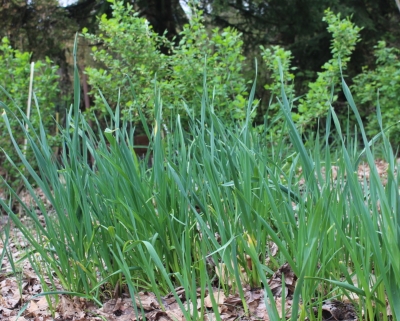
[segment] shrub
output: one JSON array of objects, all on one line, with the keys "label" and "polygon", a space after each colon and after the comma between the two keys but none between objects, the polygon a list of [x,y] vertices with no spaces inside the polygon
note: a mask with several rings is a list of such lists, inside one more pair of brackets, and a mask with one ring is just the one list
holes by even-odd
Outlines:
[{"label": "shrub", "polygon": [[[121,111],[136,121],[140,120],[136,108],[142,108],[149,123],[154,115],[154,103],[153,89],[155,78],[163,95],[164,117],[180,114],[183,124],[189,119],[188,111],[194,117],[200,115],[200,101],[203,88],[205,72],[210,95],[216,114],[230,121],[245,118],[246,83],[241,73],[243,59],[241,34],[229,27],[221,31],[217,28],[212,30],[210,36],[204,25],[200,11],[195,11],[190,23],[184,27],[179,36],[179,44],[175,45],[162,36],[157,35],[145,19],[138,17],[129,4],[125,8],[122,2],[116,2],[113,6],[113,17],[109,19],[103,14],[98,25],[101,32],[97,35],[87,33],[86,29],[82,30],[84,37],[94,43],[102,43],[101,47],[93,46],[93,58],[105,67],[90,67],[86,69],[94,98],[94,111],[105,116],[106,110],[100,90],[107,99],[111,107],[115,107],[119,100]],[[161,53],[161,46],[169,50],[169,56]],[[182,100],[186,102],[188,109],[183,105]]]},{"label": "shrub", "polygon": [[[0,45],[0,84],[2,88],[0,92],[0,101],[8,105],[11,111],[19,115],[18,107],[26,106],[28,98],[30,71],[30,64],[31,54],[14,49],[10,46],[8,38],[3,38]],[[32,124],[37,125],[39,121],[39,117],[35,105],[35,101],[40,107],[40,116],[48,134],[51,142],[54,143],[54,139],[51,134],[55,125],[53,117],[58,90],[57,86],[58,84],[57,66],[52,66],[50,59],[46,58],[46,61],[36,61],[34,69],[34,79],[33,83],[35,96],[32,102],[31,117],[30,117]],[[0,144],[2,151],[0,154],[0,159],[1,169],[7,181],[14,185],[18,185],[19,171],[23,169],[22,164],[13,147],[3,121],[0,121]],[[14,117],[11,121],[11,127],[15,129],[14,136],[20,147],[24,144],[25,133],[16,129],[19,128],[18,122]],[[12,166],[6,161],[5,152],[8,154],[11,160],[16,163],[18,170]],[[26,150],[27,155],[31,155],[31,149]]]},{"label": "shrub", "polygon": [[281,125],[282,121],[281,109],[278,101],[274,100],[281,95],[281,80],[280,67],[282,70],[282,75],[286,90],[287,95],[291,101],[294,99],[295,92],[294,91],[294,83],[293,81],[295,77],[291,71],[297,68],[291,66],[291,61],[293,58],[291,51],[287,50],[278,46],[273,46],[270,48],[265,48],[261,45],[261,55],[266,64],[270,74],[271,83],[265,85],[264,88],[270,92],[271,96],[271,101],[267,113],[272,116],[272,121],[269,121],[270,132],[275,135],[281,133],[283,129]]},{"label": "shrub", "polygon": [[325,117],[331,103],[337,100],[337,93],[340,89],[340,72],[346,70],[351,54],[354,50],[356,44],[359,40],[359,33],[361,29],[351,22],[349,16],[345,19],[340,20],[340,14],[336,15],[328,8],[325,12],[323,20],[327,22],[328,26],[327,30],[331,33],[333,38],[331,44],[331,48],[332,58],[322,66],[323,71],[318,73],[317,80],[309,84],[309,90],[304,98],[300,99],[300,103],[298,107],[298,113],[293,115],[293,119],[301,126],[306,126],[313,122],[323,115]]},{"label": "shrub", "polygon": [[[309,90],[304,96],[300,98],[297,110],[292,112],[292,117],[298,127],[308,128],[316,122],[318,118],[326,116],[331,103],[337,100],[337,93],[340,87],[340,72],[345,70],[350,59],[351,54],[359,40],[359,33],[361,29],[351,22],[350,18],[340,19],[340,14],[335,15],[330,9],[326,9],[324,19],[328,24],[327,30],[332,34],[331,50],[332,54],[332,58],[322,66],[322,71],[318,73],[317,80],[308,84]],[[279,61],[282,67],[283,75],[289,98],[293,98],[293,84],[294,76],[290,71],[291,52],[276,46],[269,50],[262,48],[263,58],[271,72],[274,83],[266,85],[266,89],[270,91],[273,96],[280,96],[280,78],[278,65]],[[273,103],[270,109],[274,115],[278,110],[277,105]]]},{"label": "shrub", "polygon": [[[371,137],[379,133],[380,129],[376,115],[375,109],[378,99],[382,115],[382,122],[386,128],[395,125],[400,120],[400,111],[398,107],[400,104],[400,62],[399,58],[400,50],[396,48],[389,48],[384,41],[380,41],[376,47],[375,45],[376,67],[374,70],[369,70],[365,67],[362,73],[354,78],[354,83],[353,88],[357,99],[363,106],[364,114],[368,121],[366,127],[367,132]],[[393,144],[400,145],[400,139],[398,134],[400,133],[400,127],[397,125],[390,130],[390,139]]]}]

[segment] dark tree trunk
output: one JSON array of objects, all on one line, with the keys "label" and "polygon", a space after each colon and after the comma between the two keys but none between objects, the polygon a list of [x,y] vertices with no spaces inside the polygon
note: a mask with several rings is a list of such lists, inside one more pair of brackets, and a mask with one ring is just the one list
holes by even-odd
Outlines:
[{"label": "dark tree trunk", "polygon": [[[167,38],[172,41],[175,36],[175,41],[179,41],[178,36],[179,32],[182,28],[182,26],[188,22],[186,15],[179,2],[179,0],[149,0],[143,1],[144,0],[135,2],[137,11],[139,12],[141,16],[146,18],[152,26],[155,32],[162,36],[166,32]],[[163,53],[168,54],[168,48],[162,48]]]}]

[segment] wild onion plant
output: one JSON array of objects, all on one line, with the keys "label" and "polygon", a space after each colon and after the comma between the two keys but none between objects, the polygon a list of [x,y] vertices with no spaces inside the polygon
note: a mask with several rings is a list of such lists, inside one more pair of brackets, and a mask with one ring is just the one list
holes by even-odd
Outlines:
[{"label": "wild onion plant", "polygon": [[[264,287],[268,312],[272,321],[280,318],[267,280],[286,261],[298,278],[293,296],[291,320],[322,319],[322,301],[333,298],[347,298],[355,303],[361,320],[388,319],[387,300],[396,319],[400,320],[400,301],[399,176],[394,154],[382,128],[381,134],[368,142],[358,113],[347,86],[343,82],[343,90],[358,121],[365,148],[361,151],[345,137],[332,107],[327,118],[325,138],[317,136],[312,148],[306,148],[290,116],[291,105],[282,89],[281,109],[291,144],[285,140],[269,141],[266,129],[262,134],[252,127],[250,115],[253,104],[249,100],[247,121],[235,126],[227,126],[213,113],[213,105],[206,95],[201,99],[201,115],[191,116],[190,128],[183,128],[178,114],[168,125],[169,134],[162,134],[162,93],[155,89],[155,123],[150,127],[142,122],[150,141],[149,152],[144,161],[135,155],[132,124],[119,118],[119,105],[113,113],[104,98],[104,103],[110,113],[108,128],[96,134],[79,111],[79,77],[76,69],[74,103],[61,130],[63,149],[60,159],[55,158],[42,126],[36,130],[23,113],[15,115],[2,103],[3,117],[15,147],[27,170],[20,175],[45,220],[43,227],[34,207],[24,203],[10,187],[10,191],[23,207],[36,229],[26,228],[8,204],[0,200],[1,205],[31,244],[32,263],[36,272],[55,276],[67,293],[86,297],[99,303],[128,289],[132,297],[140,290],[153,291],[158,298],[172,290],[187,320],[202,320],[207,312],[204,303],[205,292],[216,285],[227,293],[239,292],[246,312],[250,313],[245,300],[243,286]],[[35,172],[14,139],[9,117],[18,118],[39,166],[39,173]],[[382,141],[389,166],[386,186],[381,181],[377,173],[371,146]],[[359,182],[356,174],[359,163],[365,160],[371,168],[370,181]],[[52,206],[50,211],[35,194],[28,175],[44,193]],[[174,289],[179,286],[184,287],[187,303],[182,302]],[[329,142],[330,135],[339,136],[340,145],[333,150]],[[273,242],[280,248],[277,257],[270,256],[269,243]],[[213,300],[213,311],[220,320],[217,303]],[[48,293],[54,293],[55,285],[47,286]],[[137,314],[143,313],[133,300]]]}]

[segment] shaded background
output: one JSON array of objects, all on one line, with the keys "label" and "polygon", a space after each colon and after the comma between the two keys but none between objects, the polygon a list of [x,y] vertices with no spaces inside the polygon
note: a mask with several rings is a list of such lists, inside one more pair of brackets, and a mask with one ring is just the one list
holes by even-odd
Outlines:
[{"label": "shaded background", "polygon": [[[342,17],[351,16],[353,21],[362,28],[361,35],[362,40],[357,46],[347,72],[349,79],[361,72],[363,66],[374,66],[373,46],[380,40],[387,40],[388,46],[400,47],[399,35],[400,31],[399,24],[400,13],[395,0],[210,0],[197,1],[198,7],[204,11],[206,26],[210,28],[231,26],[239,30],[243,35],[247,60],[246,75],[249,80],[254,78],[254,58],[257,58],[259,68],[257,96],[261,101],[261,113],[267,109],[269,97],[263,86],[268,80],[260,57],[259,46],[280,45],[292,51],[294,57],[293,64],[298,68],[295,72],[295,79],[296,92],[300,94],[306,92],[308,83],[316,78],[316,74],[324,63],[330,59],[330,35],[326,29],[327,25],[322,20],[324,10],[329,7],[335,12],[340,12]],[[61,96],[68,97],[72,91],[71,81],[72,61],[71,54],[74,35],[85,27],[93,34],[97,29],[97,18],[103,14],[111,16],[111,3],[105,0],[1,0],[0,15],[0,36],[9,38],[11,46],[22,51],[32,52],[32,61],[49,57],[55,64],[59,65]],[[190,10],[186,0],[132,0],[123,2],[132,4],[141,17],[146,17],[157,33],[162,34],[166,31],[168,38],[178,40],[177,36],[182,27],[190,18]],[[91,64],[90,49],[81,39],[79,50],[79,64],[82,69]],[[90,106],[89,97],[86,97],[85,108]],[[83,92],[87,93],[90,88],[84,88]],[[86,87],[85,78],[81,86]]]}]

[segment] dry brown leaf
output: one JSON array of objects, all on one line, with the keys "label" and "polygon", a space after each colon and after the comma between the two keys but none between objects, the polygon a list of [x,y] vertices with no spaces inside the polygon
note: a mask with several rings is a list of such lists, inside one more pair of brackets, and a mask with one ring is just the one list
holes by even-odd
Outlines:
[{"label": "dry brown leaf", "polygon": [[139,306],[140,305],[142,306],[144,310],[152,310],[161,308],[154,293],[148,292],[140,292],[139,291],[138,296],[135,297],[136,304]]},{"label": "dry brown leaf", "polygon": [[14,310],[5,308],[3,304],[0,304],[0,319],[1,321],[1,317],[10,317],[13,313],[14,311],[14,315],[15,314]]},{"label": "dry brown leaf", "polygon": [[152,320],[163,321],[168,321],[172,320],[170,319],[165,311],[157,310],[153,311],[152,311],[146,314],[146,319],[152,321]]},{"label": "dry brown leaf", "polygon": [[254,312],[254,317],[260,319],[260,320],[269,321],[270,319],[267,312],[264,300],[261,300],[259,303],[259,304]]},{"label": "dry brown leaf", "polygon": [[[163,298],[163,304],[166,305],[170,305],[177,302],[176,301],[174,294],[171,292]],[[185,290],[183,287],[179,287],[175,289],[176,294],[180,300],[185,300]]]},{"label": "dry brown leaf", "polygon": [[331,301],[326,301],[322,306],[322,312],[323,320],[327,320],[348,321],[356,321],[357,319],[357,315],[356,313],[353,305],[348,303],[344,303],[340,301],[336,300],[329,300]]},{"label": "dry brown leaf", "polygon": [[204,299],[204,303],[207,308],[212,308],[212,300],[211,296],[212,295],[217,305],[219,305],[219,306],[223,304],[226,298],[224,294],[221,289],[220,291],[216,290],[211,295],[210,294],[205,297]]},{"label": "dry brown leaf", "polygon": [[233,307],[237,306],[242,305],[242,301],[238,294],[234,294],[236,295],[230,295],[225,299],[224,304],[228,306],[233,306]]},{"label": "dry brown leaf", "polygon": [[180,309],[176,309],[172,310],[167,310],[166,313],[168,317],[172,320],[177,321],[186,321],[186,320],[183,313]]},{"label": "dry brown leaf", "polygon": [[[28,321],[25,317],[21,316],[18,318],[18,321]],[[15,316],[10,317],[8,320],[11,321],[16,321],[17,319],[17,317]]]},{"label": "dry brown leaf", "polygon": [[268,283],[274,296],[278,297],[281,296],[282,290],[282,275],[284,275],[286,292],[286,297],[290,296],[293,294],[295,287],[297,279],[297,278],[288,263],[286,263],[280,267],[277,272],[275,272]]},{"label": "dry brown leaf", "polygon": [[27,311],[29,314],[33,314],[37,312],[38,310],[39,312],[39,308],[36,302],[35,301],[31,301],[28,308],[27,307]]},{"label": "dry brown leaf", "polygon": [[81,307],[75,305],[73,300],[70,299],[65,296],[62,296],[59,304],[57,308],[57,309],[61,316],[65,319],[74,319],[74,320],[83,318],[85,316],[85,312],[81,310]]}]

